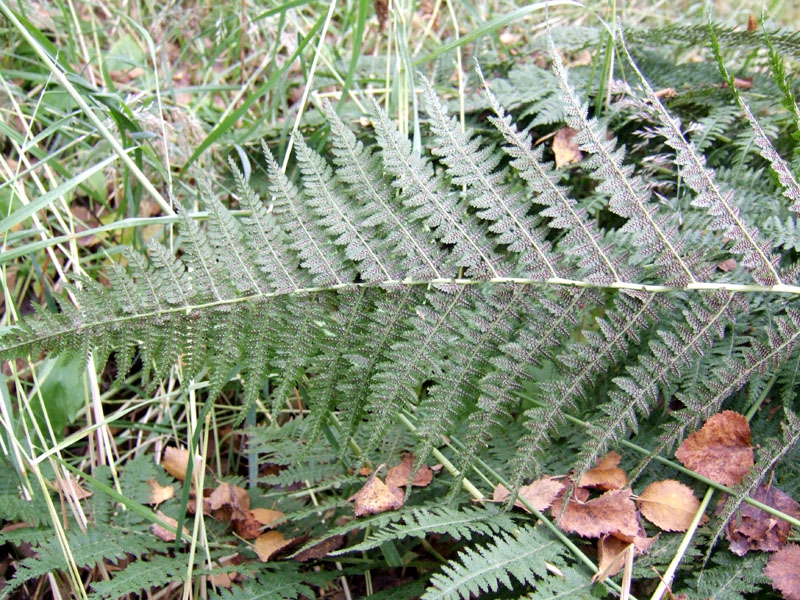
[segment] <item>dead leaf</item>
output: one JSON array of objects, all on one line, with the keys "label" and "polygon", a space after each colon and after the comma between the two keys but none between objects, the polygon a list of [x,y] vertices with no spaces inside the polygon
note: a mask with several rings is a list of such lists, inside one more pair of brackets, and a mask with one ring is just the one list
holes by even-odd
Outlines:
[{"label": "dead leaf", "polygon": [[235,532],[244,539],[255,539],[260,535],[267,526],[281,519],[285,516],[283,512],[260,508],[248,510],[245,518],[234,518],[233,521]]},{"label": "dead leaf", "polygon": [[379,25],[379,31],[383,31],[385,27],[388,20],[389,11],[388,8],[388,0],[373,0],[373,5],[374,9]]},{"label": "dead leaf", "polygon": [[355,516],[358,517],[370,514],[376,514],[391,510],[396,510],[402,507],[404,503],[404,496],[403,491],[396,487],[389,487],[377,476],[378,472],[386,465],[380,465],[373,474],[359,491],[347,500],[355,500]]},{"label": "dead leaf", "polygon": [[669,87],[665,88],[656,91],[655,96],[660,99],[672,99],[678,96],[676,89]]},{"label": "dead leaf", "polygon": [[[738,513],[728,524],[726,528],[726,536],[730,543],[730,550],[740,556],[751,550],[774,552],[779,550],[785,546],[792,527],[787,521],[777,518],[750,504],[743,504]],[[800,518],[800,505],[791,497],[776,487],[759,485],[752,495],[753,499],[777,509],[786,514],[795,518]]]},{"label": "dead leaf", "polygon": [[270,525],[283,518],[285,514],[279,511],[262,508],[255,508],[251,510],[253,518],[263,525]]},{"label": "dead leaf", "polygon": [[646,533],[641,524],[637,535],[631,536],[625,535],[619,532],[612,532],[610,535],[628,544],[633,544],[637,555],[646,553],[659,537],[660,533],[652,537],[647,537]]},{"label": "dead leaf", "polygon": [[174,487],[170,485],[168,486],[162,486],[154,479],[150,479],[145,482],[150,486],[149,503],[157,506],[165,501],[174,497]]},{"label": "dead leaf", "polygon": [[771,579],[773,588],[781,592],[785,600],[800,600],[800,545],[794,544],[790,544],[773,554],[764,570],[764,574]]},{"label": "dead leaf", "polygon": [[188,450],[176,448],[169,446],[165,448],[161,466],[171,475],[180,481],[184,481],[188,467],[189,454]]},{"label": "dead leaf", "polygon": [[[414,455],[408,452],[401,463],[390,468],[386,477],[386,484],[390,487],[405,487],[408,483],[413,469]],[[414,476],[412,486],[425,487],[431,483],[433,478],[433,473],[427,465],[423,465]]]},{"label": "dead leaf", "polygon": [[70,495],[72,497],[78,500],[82,500],[90,497],[94,494],[82,487],[71,475],[67,474],[67,475],[56,480],[55,486],[61,493]]},{"label": "dead leaf", "polygon": [[621,489],[627,485],[627,477],[624,471],[618,467],[622,457],[617,452],[612,451],[599,461],[595,467],[583,474],[578,484],[579,487],[592,488],[607,490]]},{"label": "dead leaf", "polygon": [[664,480],[651,483],[638,497],[638,504],[642,514],[645,518],[663,530],[678,532],[686,531],[689,527],[700,506],[699,502],[691,488],[675,480]]},{"label": "dead leaf", "polygon": [[748,16],[747,25],[747,31],[751,33],[756,31],[758,28],[758,22],[754,14],[750,13]]},{"label": "dead leaf", "polygon": [[230,589],[238,574],[234,572],[229,573],[225,573],[211,574],[210,578],[213,585],[227,589]]},{"label": "dead leaf", "polygon": [[324,539],[317,544],[295,555],[294,559],[300,562],[305,562],[314,559],[318,559],[326,557],[329,553],[342,547],[344,543],[344,535],[335,535]]},{"label": "dead leaf", "polygon": [[564,127],[557,131],[553,139],[552,148],[555,158],[555,162],[556,168],[558,168],[582,161],[582,154],[577,144],[574,139],[578,131],[569,127]]},{"label": "dead leaf", "polygon": [[272,556],[293,542],[290,540],[286,540],[280,532],[273,530],[262,534],[255,540],[253,548],[259,558],[263,562],[268,562]]},{"label": "dead leaf", "polygon": [[676,458],[688,468],[716,482],[730,486],[739,484],[754,463],[749,424],[744,416],[733,411],[725,411],[710,418],[699,431],[693,433],[686,438],[675,454]]},{"label": "dead leaf", "polygon": [[[530,513],[519,498],[522,498],[532,505],[537,511],[543,511],[550,507],[559,495],[563,492],[565,485],[562,479],[551,477],[544,477],[520,488],[518,498],[513,505]],[[505,502],[510,494],[509,490],[499,483],[493,492],[493,502]]]},{"label": "dead leaf", "polygon": [[248,492],[243,488],[223,482],[208,496],[208,508],[212,511],[212,515],[218,520],[246,520],[250,515],[250,498]]},{"label": "dead leaf", "polygon": [[633,545],[620,539],[610,535],[605,535],[598,540],[598,571],[592,578],[592,582],[602,582],[606,579],[615,575],[621,570],[624,564],[626,553],[634,550]]},{"label": "dead leaf", "polygon": [[593,538],[612,532],[619,532],[625,535],[633,536],[639,534],[639,526],[636,507],[630,496],[630,491],[626,489],[609,491],[597,498],[584,502],[572,497],[561,514],[562,502],[556,502],[551,508],[551,514],[556,517],[558,526],[565,531],[575,533],[584,537]]},{"label": "dead leaf", "polygon": [[[154,535],[160,539],[167,542],[175,541],[177,535],[171,530],[167,529],[156,523],[152,523],[151,530]],[[166,523],[176,529],[178,525],[177,520],[167,516],[162,512],[158,510],[157,516]],[[191,535],[185,525],[181,531],[186,535]]]},{"label": "dead leaf", "polygon": [[729,272],[733,270],[737,267],[737,263],[735,259],[729,258],[719,263],[717,266],[721,271],[725,272]]}]

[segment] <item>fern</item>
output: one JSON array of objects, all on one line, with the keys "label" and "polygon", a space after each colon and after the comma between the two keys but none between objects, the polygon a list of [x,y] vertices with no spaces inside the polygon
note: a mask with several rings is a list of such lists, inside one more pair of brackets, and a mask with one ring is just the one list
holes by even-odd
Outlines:
[{"label": "fern", "polygon": [[[671,447],[727,402],[763,391],[767,378],[777,381],[785,408],[784,437],[764,453],[758,471],[725,507],[728,517],[756,484],[794,452],[800,435],[794,406],[800,325],[794,257],[800,188],[790,162],[782,157],[787,128],[797,127],[796,104],[789,118],[764,115],[748,96],[737,91],[714,45],[729,91],[707,86],[674,103],[665,102],[622,46],[635,81],[611,87],[621,101],[602,114],[592,111],[584,90],[591,89],[587,70],[569,73],[551,41],[552,72],[534,66],[513,70],[510,81],[537,81],[540,87],[520,90],[492,78],[476,109],[489,108],[488,120],[463,127],[426,81],[422,100],[430,131],[420,152],[376,104],[370,117],[375,136],[351,130],[328,104],[322,108],[330,125],[330,155],[322,154],[296,136],[295,176],[281,169],[265,143],[262,147],[268,181],[263,199],[232,163],[235,198],[247,213],[238,217],[201,181],[199,199],[208,223],[179,207],[179,237],[173,250],[152,241],[146,255],[130,250],[107,270],[110,288],[84,277],[63,284],[76,302],[59,297],[57,313],[42,309],[0,333],[0,358],[27,358],[45,352],[93,358],[100,367],[113,356],[120,382],[136,369],[143,386],[156,387],[175,365],[181,381],[206,380],[205,402],[237,393],[232,377],[244,381],[236,425],[257,405],[267,409],[272,425],[248,429],[248,453],[279,468],[259,481],[276,486],[356,487],[357,477],[349,469],[392,456],[409,440],[391,426],[399,418],[416,432],[416,469],[434,454],[446,463],[442,436],[452,436],[451,479],[437,478],[432,491],[456,495],[470,469],[492,458],[517,489],[542,466],[542,451],[565,433],[572,466],[579,471],[658,414],[662,433],[658,450]],[[328,527],[322,539],[367,528],[364,540],[335,554],[370,551],[386,543],[436,533],[472,544],[431,579],[425,598],[459,598],[506,589],[531,597],[582,597],[591,583],[564,558],[562,544],[528,525],[515,529],[511,517],[483,509],[425,506]],[[68,534],[80,568],[129,555],[140,557],[110,579],[92,584],[96,598],[142,592],[181,572],[156,540],[142,539],[142,518],[116,515],[109,499],[89,501],[98,526]],[[332,570],[318,577],[286,566],[243,584],[236,597],[314,595],[309,586],[335,576]],[[564,120],[586,158],[566,176],[552,165],[534,130]],[[3,539],[37,541],[37,555],[20,561],[6,595],[28,580],[66,566],[58,545],[40,538],[36,530]],[[333,523],[345,502],[336,499],[311,508],[296,497],[288,499],[286,528],[298,527],[321,511]],[[144,481],[158,476],[149,465],[134,460],[122,471],[121,488],[134,502],[147,502]],[[715,151],[723,137],[732,135],[751,145],[740,158],[750,165],[741,171],[726,163],[739,149]],[[40,522],[26,508],[4,495],[0,497],[2,517]],[[753,37],[714,26],[719,41],[748,48]],[[773,47],[794,53],[796,37],[772,32]],[[309,413],[283,423],[283,407],[298,400]],[[777,89],[791,92],[785,72],[772,53]],[[743,576],[726,597],[748,592],[757,581]],[[589,421],[578,433],[566,431],[565,422],[578,414]],[[658,40],[666,32],[628,32],[629,39]],[[110,484],[110,472],[99,469],[94,477]],[[775,176],[766,185],[758,181],[768,168]],[[493,536],[495,541],[474,543],[474,536]]]},{"label": "fern", "polygon": [[99,581],[92,584],[93,593],[88,597],[92,600],[120,598],[132,593],[147,592],[151,588],[164,585],[181,577],[186,568],[180,562],[169,556],[161,555],[155,555],[151,559],[134,561],[124,569],[114,574],[113,578],[108,581]]},{"label": "fern", "polygon": [[360,543],[339,551],[331,552],[332,556],[375,548],[386,542],[397,541],[410,537],[423,537],[428,534],[435,533],[447,535],[457,540],[464,539],[468,541],[475,535],[492,536],[504,531],[508,532],[513,529],[514,523],[510,516],[499,514],[495,511],[483,509],[472,509],[456,510],[448,508],[419,509],[403,514],[401,523],[393,523],[385,526]]},{"label": "fern", "polygon": [[444,599],[465,599],[473,595],[495,592],[502,587],[513,589],[516,583],[536,588],[538,580],[546,577],[547,571],[546,563],[559,560],[560,549],[558,543],[530,527],[520,529],[517,536],[506,535],[487,545],[474,548],[468,548],[459,554],[458,562],[452,562],[444,566],[442,573],[435,574],[430,581],[431,585],[423,597],[424,600]]}]

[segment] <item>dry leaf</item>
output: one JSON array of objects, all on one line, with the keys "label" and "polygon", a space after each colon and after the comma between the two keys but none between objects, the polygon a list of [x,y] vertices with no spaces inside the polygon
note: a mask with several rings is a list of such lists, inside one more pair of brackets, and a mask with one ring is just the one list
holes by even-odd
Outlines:
[{"label": "dry leaf", "polygon": [[55,486],[61,493],[68,494],[75,499],[80,500],[91,497],[94,494],[84,488],[69,474],[56,480]]},{"label": "dry leaf", "polygon": [[[404,457],[403,462],[390,468],[386,477],[386,484],[390,487],[402,487],[407,486],[413,469],[414,455],[408,452]],[[433,473],[427,465],[423,465],[414,476],[412,486],[425,487],[432,482]]]},{"label": "dry leaf", "polygon": [[[726,528],[726,536],[730,543],[730,550],[740,556],[751,550],[774,552],[779,550],[785,546],[792,528],[791,524],[784,520],[773,516],[749,504],[743,504],[735,518],[731,519]],[[777,509],[786,514],[795,518],[800,518],[800,505],[790,496],[775,487],[759,485],[752,495],[753,499]]]},{"label": "dry leaf", "polygon": [[[156,523],[152,523],[151,530],[154,535],[160,539],[167,542],[175,541],[177,535],[171,530],[167,529]],[[157,516],[166,523],[176,529],[178,525],[177,520],[167,516],[162,512],[158,510]],[[186,535],[191,535],[185,525],[181,531]]]},{"label": "dry leaf", "polygon": [[642,515],[648,520],[663,530],[678,532],[687,531],[700,505],[691,488],[675,480],[664,480],[652,483],[638,496],[638,502]]},{"label": "dry leaf", "polygon": [[219,520],[226,520],[230,519],[239,520],[246,520],[250,515],[250,498],[246,489],[223,482],[208,496],[208,508],[213,512],[213,516]]},{"label": "dry leaf", "polygon": [[286,540],[280,532],[273,530],[262,534],[255,540],[253,548],[259,558],[263,562],[268,562],[271,557],[279,551],[290,544],[293,540]]},{"label": "dry leaf", "polygon": [[157,506],[165,501],[174,497],[174,487],[170,485],[168,486],[162,486],[154,479],[150,479],[145,482],[150,486],[149,503]]},{"label": "dry leaf", "polygon": [[578,131],[569,127],[564,127],[556,132],[552,144],[552,148],[555,158],[555,162],[556,168],[558,168],[582,161],[582,154],[577,144],[574,139]]},{"label": "dry leaf", "polygon": [[558,526],[565,531],[576,533],[584,537],[593,538],[612,532],[619,532],[624,535],[633,536],[638,535],[639,529],[636,506],[630,497],[630,493],[628,489],[610,491],[597,498],[584,502],[572,497],[567,505],[566,509],[561,513],[562,502],[556,502],[550,511],[557,519]]},{"label": "dry leaf", "polygon": [[[564,490],[564,483],[562,479],[551,477],[544,477],[520,488],[518,495],[519,498],[523,498],[534,507],[537,511],[543,511],[550,507],[556,499]],[[493,502],[505,502],[511,492],[501,484],[498,485],[493,492]],[[513,505],[529,512],[530,512],[518,498]]]},{"label": "dry leaf", "polygon": [[180,481],[184,481],[188,467],[189,454],[188,450],[175,448],[169,446],[165,448],[161,466],[171,475]]},{"label": "dry leaf", "polygon": [[213,585],[227,589],[231,588],[233,582],[238,574],[234,572],[229,573],[225,573],[211,574],[210,578]]},{"label": "dry leaf", "polygon": [[721,271],[725,272],[729,272],[733,270],[737,267],[737,263],[735,259],[729,258],[719,263],[717,266]]},{"label": "dry leaf", "polygon": [[772,556],[764,570],[764,574],[771,579],[773,588],[781,592],[785,600],[800,600],[800,545],[794,544],[789,544]]},{"label": "dry leaf", "polygon": [[309,560],[322,558],[326,557],[329,553],[342,547],[344,543],[344,535],[336,535],[324,539],[317,544],[295,555],[294,559],[300,562],[305,562]]},{"label": "dry leaf", "polygon": [[672,99],[678,96],[676,89],[669,87],[665,88],[656,91],[655,96],[660,99]]},{"label": "dry leaf", "polygon": [[592,578],[592,582],[601,582],[610,577],[614,576],[622,569],[625,560],[626,552],[633,551],[633,544],[610,535],[605,535],[598,540],[598,571]]},{"label": "dry leaf", "polygon": [[285,514],[279,511],[262,508],[255,508],[251,510],[253,518],[263,525],[270,525],[283,518]]},{"label": "dry leaf", "polygon": [[584,473],[577,486],[606,490],[621,489],[627,485],[627,477],[624,471],[618,467],[622,457],[617,452],[612,451],[599,461],[595,467]]},{"label": "dry leaf", "polygon": [[638,534],[633,536],[625,535],[619,532],[612,532],[610,535],[628,544],[633,544],[637,555],[646,553],[659,537],[660,533],[652,537],[647,537],[644,528],[640,526]]},{"label": "dry leaf", "polygon": [[391,510],[396,510],[402,507],[404,503],[404,495],[402,490],[396,487],[389,487],[377,476],[378,472],[386,465],[381,465],[358,492],[347,500],[355,500],[355,516],[358,517],[370,514],[376,514]]},{"label": "dry leaf", "polygon": [[748,16],[747,27],[747,31],[752,33],[758,29],[758,22],[755,15],[751,13]]},{"label": "dry leaf", "polygon": [[233,519],[234,528],[237,534],[246,539],[255,539],[260,535],[267,526],[281,519],[285,516],[283,512],[261,508],[256,508],[248,511],[246,517]]},{"label": "dry leaf", "polygon": [[678,449],[675,455],[678,460],[690,469],[719,483],[730,486],[739,484],[754,463],[749,424],[744,416],[732,411],[725,411],[710,418],[700,430],[688,436]]}]

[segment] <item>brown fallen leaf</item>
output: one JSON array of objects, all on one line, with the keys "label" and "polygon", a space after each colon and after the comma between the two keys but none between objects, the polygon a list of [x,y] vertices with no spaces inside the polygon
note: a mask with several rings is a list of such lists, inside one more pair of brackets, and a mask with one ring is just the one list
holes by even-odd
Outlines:
[{"label": "brown fallen leaf", "polygon": [[347,500],[355,500],[355,516],[358,517],[370,514],[376,514],[391,510],[396,510],[402,507],[404,503],[404,495],[402,490],[396,487],[389,487],[377,476],[379,472],[385,465],[380,465],[370,477],[363,487],[355,494]]},{"label": "brown fallen leaf", "polygon": [[608,533],[617,532],[630,536],[638,535],[639,529],[636,506],[630,497],[630,491],[626,489],[606,492],[602,496],[585,502],[572,497],[563,512],[560,514],[562,503],[557,501],[551,508],[551,513],[557,519],[556,524],[565,531],[575,533],[584,537],[596,538]]},{"label": "brown fallen leaf", "polygon": [[618,573],[623,567],[627,553],[635,550],[632,543],[624,541],[611,535],[604,535],[598,541],[598,571],[592,578],[592,582],[602,582]]},{"label": "brown fallen leaf", "polygon": [[627,477],[624,471],[618,467],[622,457],[616,451],[611,451],[606,456],[599,460],[595,467],[583,474],[578,484],[579,487],[594,488],[604,490],[622,489],[627,483]]},{"label": "brown fallen leaf", "polygon": [[[751,550],[774,552],[779,550],[785,546],[792,527],[790,523],[769,514],[760,509],[749,504],[743,504],[737,514],[728,524],[726,528],[726,536],[730,543],[730,550],[740,556]],[[752,498],[762,503],[777,509],[794,518],[800,518],[800,506],[792,497],[775,487],[771,486],[759,485],[753,493]]]},{"label": "brown fallen leaf", "polygon": [[677,92],[673,87],[664,88],[656,91],[655,96],[660,99],[666,99],[668,100],[677,97]]},{"label": "brown fallen leaf", "polygon": [[574,139],[578,132],[570,127],[565,127],[558,130],[555,135],[552,144],[552,148],[555,158],[555,165],[557,169],[581,161],[583,157],[578,145]]},{"label": "brown fallen leaf", "polygon": [[733,270],[737,267],[737,263],[735,259],[729,258],[725,260],[718,263],[717,268],[724,272],[729,272]]},{"label": "brown fallen leaf", "polygon": [[168,446],[164,450],[161,466],[171,475],[180,481],[184,481],[188,467],[189,451],[184,449],[180,449]]},{"label": "brown fallen leaf", "polygon": [[611,533],[610,535],[628,544],[633,544],[637,555],[643,554],[649,551],[649,550],[655,542],[659,538],[660,534],[652,537],[647,537],[645,530],[640,526],[638,534],[633,536],[625,535],[617,531]]},{"label": "brown fallen leaf", "polygon": [[286,540],[280,532],[273,530],[262,534],[255,540],[253,548],[259,558],[263,562],[268,562],[273,555],[292,543],[292,540]]},{"label": "brown fallen leaf", "polygon": [[665,531],[686,531],[689,527],[701,504],[690,487],[675,480],[664,480],[651,483],[638,497],[639,510],[646,519]]},{"label": "brown fallen leaf", "polygon": [[758,29],[758,22],[755,15],[752,13],[748,15],[747,26],[747,31],[751,33]]},{"label": "brown fallen leaf", "polygon": [[773,554],[764,570],[764,574],[771,580],[773,588],[781,592],[785,600],[800,600],[800,545],[794,544],[790,544]]},{"label": "brown fallen leaf", "polygon": [[[175,541],[177,535],[172,531],[156,523],[152,523],[151,530],[154,535],[160,539],[167,542]],[[176,519],[169,517],[159,510],[156,515],[163,521],[175,529],[177,529],[178,524]],[[188,529],[184,526],[182,529],[183,534],[190,535]]]},{"label": "brown fallen leaf", "polygon": [[145,482],[150,486],[149,503],[157,506],[165,501],[174,497],[174,488],[172,485],[166,486],[162,486],[154,479],[150,479]]},{"label": "brown fallen leaf", "polygon": [[223,482],[208,496],[208,508],[212,511],[212,515],[218,520],[246,520],[250,515],[250,498],[248,492],[243,488]]},{"label": "brown fallen leaf", "polygon": [[253,508],[251,511],[253,518],[263,525],[271,525],[277,521],[281,520],[285,515],[283,512],[262,508]]},{"label": "brown fallen leaf", "polygon": [[[390,487],[404,487],[408,485],[414,462],[414,455],[408,452],[404,457],[402,462],[390,468],[386,477],[386,484]],[[427,465],[423,465],[414,476],[412,486],[425,487],[431,483],[433,478],[433,472]]]},{"label": "brown fallen leaf", "polygon": [[280,520],[285,516],[283,512],[260,508],[256,508],[247,511],[247,516],[244,518],[236,518],[232,520],[236,533],[241,537],[245,539],[255,539],[270,525]]},{"label": "brown fallen leaf", "polygon": [[[551,477],[544,477],[520,488],[517,499],[513,505],[530,513],[519,498],[523,498],[534,507],[537,511],[543,511],[550,507],[559,495],[563,492],[565,485],[562,479]],[[511,492],[501,484],[498,484],[493,493],[492,502],[505,502]]]},{"label": "brown fallen leaf", "polygon": [[329,553],[342,547],[344,543],[344,535],[336,535],[324,539],[319,543],[304,550],[294,555],[294,559],[300,562],[305,562],[314,559],[318,559],[326,557]]},{"label": "brown fallen leaf", "polygon": [[689,435],[676,452],[675,457],[688,468],[719,483],[730,486],[739,484],[754,463],[749,424],[744,416],[733,411],[725,411],[710,418],[700,430]]}]

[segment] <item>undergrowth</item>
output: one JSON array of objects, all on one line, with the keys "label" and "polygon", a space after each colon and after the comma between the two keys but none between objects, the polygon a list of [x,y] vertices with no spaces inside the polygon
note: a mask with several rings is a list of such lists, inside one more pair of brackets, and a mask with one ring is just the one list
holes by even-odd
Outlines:
[{"label": "undergrowth", "polygon": [[[601,25],[575,2],[483,15],[437,3],[418,8],[430,21],[414,22],[412,7],[351,2],[344,11],[297,2],[235,15],[194,7],[180,23],[204,34],[182,48],[151,39],[175,14],[140,6],[161,19],[149,31],[115,9],[65,3],[61,15],[0,4],[9,37],[3,111],[21,126],[3,125],[3,315],[0,494],[2,597],[423,598],[681,597],[760,598],[800,593],[765,551],[791,564],[800,524],[798,461],[798,247],[800,113],[793,76],[800,53],[799,34],[753,18],[748,27],[701,21],[650,28],[611,11]],[[96,64],[88,60],[98,42],[78,27],[67,41],[57,39],[54,18],[76,23],[114,23],[128,33]],[[715,471],[696,432],[719,427],[725,468],[742,466],[739,477]],[[181,53],[203,65],[178,92],[176,73],[162,74]],[[667,502],[686,523],[655,517],[647,502],[665,502],[661,488],[693,500]],[[513,19],[544,14],[542,31],[521,36]],[[768,517],[769,529],[745,535],[742,523]],[[324,41],[334,33],[350,43],[348,56]],[[136,78],[147,79],[148,94],[125,96]],[[477,34],[459,33],[458,17],[470,19]],[[436,21],[447,8],[454,35]],[[426,36],[408,35],[429,22]],[[247,54],[255,42],[268,52]]]}]

